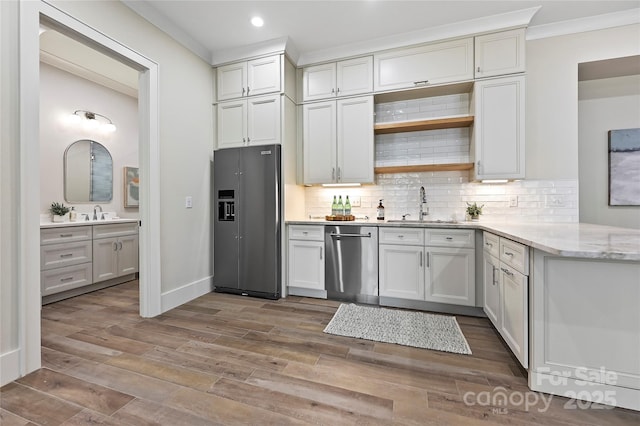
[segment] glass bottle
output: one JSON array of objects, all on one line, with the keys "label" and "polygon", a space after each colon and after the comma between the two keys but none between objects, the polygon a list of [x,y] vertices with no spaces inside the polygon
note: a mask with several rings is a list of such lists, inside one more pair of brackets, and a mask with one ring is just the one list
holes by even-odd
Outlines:
[{"label": "glass bottle", "polygon": [[331,209],[331,214],[332,216],[336,216],[338,211],[338,205],[336,196],[334,195],[332,204]]},{"label": "glass bottle", "polygon": [[349,197],[347,194],[344,208],[344,215],[346,216],[350,216],[351,214],[351,204],[349,198]]},{"label": "glass bottle", "polygon": [[344,205],[342,200],[342,196],[340,194],[338,202],[338,208],[337,215],[340,216],[344,215]]}]

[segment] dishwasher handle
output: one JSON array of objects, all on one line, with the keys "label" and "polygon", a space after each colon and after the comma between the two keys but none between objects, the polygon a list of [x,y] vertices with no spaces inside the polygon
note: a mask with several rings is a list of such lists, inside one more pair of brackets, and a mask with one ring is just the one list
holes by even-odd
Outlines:
[{"label": "dishwasher handle", "polygon": [[371,238],[371,234],[370,232],[365,234],[341,234],[332,232],[329,236],[339,238],[344,237],[348,237],[367,238]]}]

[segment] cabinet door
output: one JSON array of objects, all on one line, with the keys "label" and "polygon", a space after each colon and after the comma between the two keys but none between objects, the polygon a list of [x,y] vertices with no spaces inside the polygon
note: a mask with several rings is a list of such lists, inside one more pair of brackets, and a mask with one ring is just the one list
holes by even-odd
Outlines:
[{"label": "cabinet door", "polygon": [[288,286],[305,288],[317,290],[325,290],[325,280],[324,241],[289,240],[288,267]]},{"label": "cabinet door", "polygon": [[341,183],[374,183],[374,157],[373,108],[373,96],[337,100],[337,181]]},{"label": "cabinet door", "polygon": [[281,95],[275,95],[252,98],[247,99],[247,107],[248,111],[247,118],[247,144],[254,145],[281,144],[281,138],[280,101]]},{"label": "cabinet door", "polygon": [[501,317],[499,331],[506,342],[522,365],[526,368],[528,367],[528,277],[523,275],[501,263],[500,268],[501,302]]},{"label": "cabinet door", "polygon": [[114,278],[118,276],[118,238],[106,238],[93,241],[93,283]]},{"label": "cabinet door", "polygon": [[330,63],[321,65],[306,67],[303,70],[303,101],[308,101],[321,99],[332,98],[336,96],[336,63]]},{"label": "cabinet door", "polygon": [[217,98],[219,101],[229,99],[239,98],[246,95],[247,77],[247,62],[241,62],[227,65],[217,68]]},{"label": "cabinet door", "polygon": [[427,85],[469,80],[474,79],[473,66],[473,37],[447,42],[439,43],[413,48],[401,49],[385,53],[374,55],[374,91],[380,91],[418,87]]},{"label": "cabinet door", "polygon": [[303,164],[304,184],[311,184],[330,183],[336,181],[336,101],[331,101],[303,105]]},{"label": "cabinet door", "polygon": [[424,248],[420,246],[379,245],[379,290],[380,296],[419,300],[424,300]]},{"label": "cabinet door", "polygon": [[518,76],[476,82],[474,86],[475,96],[475,118],[474,125],[475,161],[475,175],[477,180],[488,179],[520,179],[525,177],[525,124],[524,120],[525,98],[525,76]]},{"label": "cabinet door", "polygon": [[373,92],[373,56],[366,57],[337,62],[336,67],[336,92],[338,96],[347,96]]},{"label": "cabinet door", "polygon": [[41,296],[46,296],[68,290],[92,284],[92,262],[49,270],[41,271]]},{"label": "cabinet door", "polygon": [[500,273],[499,262],[496,258],[485,252],[483,255],[483,286],[484,292],[483,309],[487,316],[498,330],[500,327],[500,322],[501,318],[500,313],[500,286],[499,281]]},{"label": "cabinet door", "polygon": [[246,92],[247,96],[252,96],[276,92],[280,92],[281,88],[281,59],[280,55],[276,55],[249,61],[247,65],[247,83]]},{"label": "cabinet door", "polygon": [[132,235],[118,238],[118,275],[123,275],[135,273],[139,271],[138,235]]},{"label": "cabinet door", "polygon": [[469,306],[475,306],[475,249],[426,247],[426,271],[425,300],[429,301]]},{"label": "cabinet door", "polygon": [[247,124],[246,126],[247,115],[246,111],[247,107],[247,100],[238,100],[218,104],[217,108],[218,148],[224,148],[245,146],[247,136],[246,132]]},{"label": "cabinet door", "polygon": [[478,78],[509,74],[521,72],[525,71],[525,29],[517,29],[513,30],[480,36],[475,37],[475,77]]}]

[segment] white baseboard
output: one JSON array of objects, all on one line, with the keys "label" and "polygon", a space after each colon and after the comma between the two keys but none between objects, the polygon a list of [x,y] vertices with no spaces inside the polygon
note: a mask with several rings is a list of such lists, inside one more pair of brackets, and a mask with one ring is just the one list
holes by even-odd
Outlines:
[{"label": "white baseboard", "polygon": [[190,301],[196,298],[213,291],[213,277],[209,276],[200,280],[187,284],[181,287],[162,294],[161,297],[161,312],[165,312]]},{"label": "white baseboard", "polygon": [[3,386],[15,380],[20,377],[20,349],[16,349],[0,355],[0,386]]}]

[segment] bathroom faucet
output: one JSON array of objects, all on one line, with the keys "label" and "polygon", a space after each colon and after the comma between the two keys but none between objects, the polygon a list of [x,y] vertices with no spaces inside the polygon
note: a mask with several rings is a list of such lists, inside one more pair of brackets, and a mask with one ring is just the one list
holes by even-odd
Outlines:
[{"label": "bathroom faucet", "polygon": [[101,206],[100,205],[96,205],[94,206],[93,215],[93,220],[98,220],[97,211],[97,209],[100,209],[100,212],[103,213],[103,210]]},{"label": "bathroom faucet", "polygon": [[419,211],[419,219],[420,221],[424,220],[424,217],[428,215],[429,211],[428,206],[426,207],[426,211],[424,210],[424,206],[427,202],[425,189],[422,185],[420,189]]}]

